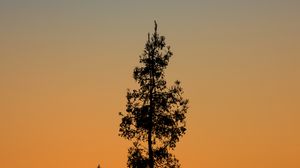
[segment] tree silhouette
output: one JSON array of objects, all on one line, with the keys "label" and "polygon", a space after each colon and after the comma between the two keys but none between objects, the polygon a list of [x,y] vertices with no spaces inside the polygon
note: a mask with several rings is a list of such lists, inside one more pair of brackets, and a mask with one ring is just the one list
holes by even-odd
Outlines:
[{"label": "tree silhouette", "polygon": [[164,36],[160,36],[157,31],[157,24],[154,20],[155,25],[154,32],[151,36],[148,32],[148,37],[143,54],[140,55],[140,62],[142,66],[134,68],[133,77],[140,87],[137,89],[127,91],[127,96],[126,112],[119,112],[122,119],[120,125],[119,134],[120,136],[133,141],[133,146],[128,149],[128,159],[127,166],[133,168],[143,168],[147,167],[152,168],[156,167],[169,168],[175,168],[180,167],[179,161],[169,152],[174,149],[180,137],[186,133],[185,122],[188,100],[182,97],[183,91],[179,81],[175,81],[174,85],[167,88],[164,69],[165,70],[169,62],[170,57],[174,54],[170,51],[170,46],[166,45]]}]

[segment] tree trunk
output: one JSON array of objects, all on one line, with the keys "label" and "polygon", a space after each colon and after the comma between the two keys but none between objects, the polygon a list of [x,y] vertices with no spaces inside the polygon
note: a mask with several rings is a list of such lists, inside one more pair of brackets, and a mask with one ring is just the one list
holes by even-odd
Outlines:
[{"label": "tree trunk", "polygon": [[[151,59],[150,79],[151,80],[150,87],[150,93],[149,97],[150,101],[150,108],[149,113],[150,111],[149,118],[149,122],[148,139],[148,146],[149,162],[149,166],[150,168],[154,168],[154,158],[152,145],[152,141],[153,125],[153,119],[154,109],[153,94],[155,86],[154,75],[154,50],[152,50],[149,56]],[[149,37],[148,35],[148,39],[149,41]],[[155,32],[156,34],[156,31]]]},{"label": "tree trunk", "polygon": [[[149,129],[148,136],[148,146],[149,160],[149,166],[150,168],[154,168],[154,159],[153,155],[152,142],[152,129]],[[152,125],[151,123],[150,125]]]},{"label": "tree trunk", "polygon": [[149,118],[148,122],[149,122],[148,139],[148,146],[149,162],[149,166],[150,168],[154,168],[154,160],[152,144],[152,137],[153,121],[154,106],[153,101],[153,96],[154,80],[152,75],[151,79],[152,80],[151,84],[152,82],[151,86],[152,84],[150,91],[150,97],[149,95],[150,101]]}]

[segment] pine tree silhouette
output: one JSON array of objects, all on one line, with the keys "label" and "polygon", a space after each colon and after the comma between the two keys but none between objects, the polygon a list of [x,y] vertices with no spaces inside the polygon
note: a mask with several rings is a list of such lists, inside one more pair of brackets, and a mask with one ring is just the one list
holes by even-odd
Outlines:
[{"label": "pine tree silhouette", "polygon": [[119,131],[119,135],[129,140],[133,141],[133,146],[129,148],[127,166],[133,168],[143,168],[147,167],[152,168],[156,167],[169,168],[176,168],[180,167],[179,161],[175,157],[170,151],[175,149],[176,145],[180,137],[184,135],[186,131],[185,115],[188,108],[188,100],[182,97],[183,91],[179,81],[175,81],[174,85],[168,88],[165,78],[165,70],[169,62],[170,57],[174,54],[170,50],[170,46],[166,45],[164,36],[160,36],[157,31],[157,24],[155,20],[154,34],[150,35],[148,32],[148,37],[143,54],[140,55],[140,60],[141,66],[134,68],[133,77],[139,85],[139,89],[127,90],[127,97],[126,112],[121,112],[119,113],[122,118]]}]

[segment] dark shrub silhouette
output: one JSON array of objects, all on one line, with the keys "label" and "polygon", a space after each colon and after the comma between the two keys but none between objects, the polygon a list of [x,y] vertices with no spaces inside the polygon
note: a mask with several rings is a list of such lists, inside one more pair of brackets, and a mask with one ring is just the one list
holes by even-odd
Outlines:
[{"label": "dark shrub silhouette", "polygon": [[122,118],[119,131],[119,135],[129,140],[133,141],[133,146],[128,151],[128,159],[127,166],[133,168],[143,168],[147,167],[151,168],[158,167],[175,168],[180,167],[178,160],[169,152],[174,149],[180,137],[184,135],[186,131],[185,115],[188,108],[188,100],[182,97],[183,92],[179,81],[175,81],[174,85],[167,88],[164,69],[165,70],[169,62],[170,57],[174,54],[170,51],[170,46],[166,46],[165,37],[158,34],[157,29],[157,25],[156,21],[153,35],[148,34],[148,39],[143,53],[140,57],[141,66],[134,68],[133,77],[140,87],[137,89],[127,91],[127,97],[126,112],[119,112]]}]

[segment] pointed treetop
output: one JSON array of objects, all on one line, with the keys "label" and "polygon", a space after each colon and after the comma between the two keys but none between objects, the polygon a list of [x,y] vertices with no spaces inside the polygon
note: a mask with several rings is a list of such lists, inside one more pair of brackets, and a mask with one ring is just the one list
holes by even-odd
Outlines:
[{"label": "pointed treetop", "polygon": [[157,32],[157,24],[156,20],[154,20],[155,28],[155,32]]}]

